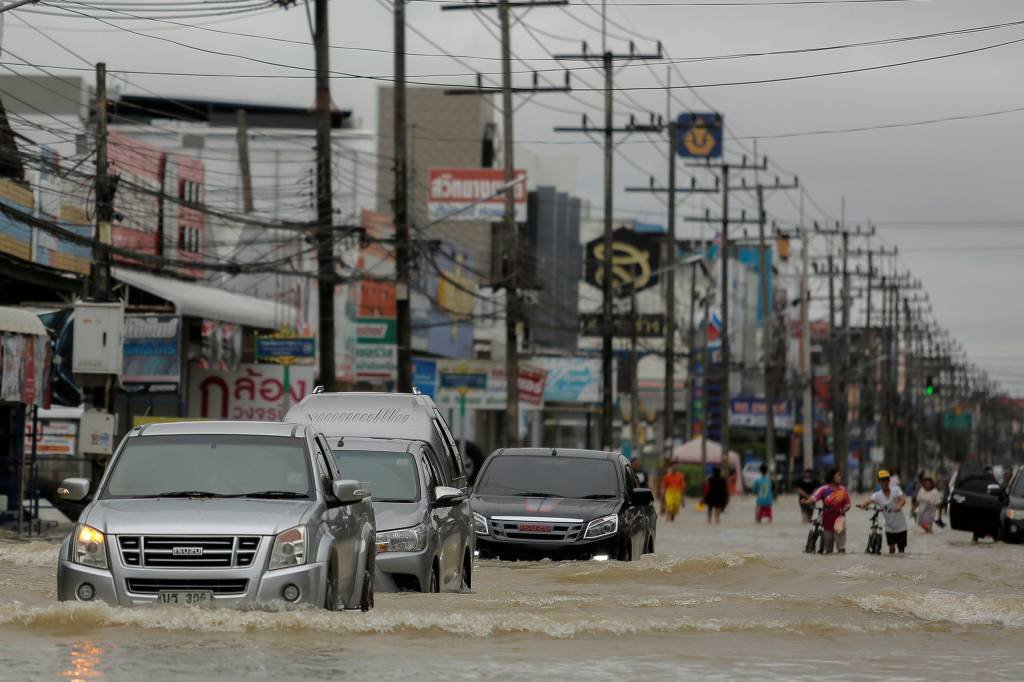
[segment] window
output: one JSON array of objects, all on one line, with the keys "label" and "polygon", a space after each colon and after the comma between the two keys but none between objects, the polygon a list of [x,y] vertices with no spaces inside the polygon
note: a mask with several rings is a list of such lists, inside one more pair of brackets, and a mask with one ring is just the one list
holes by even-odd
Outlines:
[{"label": "window", "polygon": [[414,502],[420,499],[419,473],[413,456],[406,452],[373,451],[338,449],[333,451],[333,455],[342,472],[343,478],[359,480],[362,486],[368,488],[375,502]]},{"label": "window", "polygon": [[329,488],[333,479],[332,475],[331,468],[327,462],[328,458],[318,438],[314,443],[316,455],[316,461],[318,473],[323,483],[325,488]]},{"label": "window", "polygon": [[524,497],[547,497],[589,499],[612,499],[620,496],[620,476],[613,462],[605,459],[583,458],[567,456],[532,456],[506,455],[493,457],[477,482],[475,492],[481,495]]},{"label": "window", "polygon": [[433,422],[448,452],[448,456],[451,461],[453,472],[456,477],[461,477],[465,475],[463,464],[458,448],[457,444],[441,414],[435,407],[433,411],[434,415]]},{"label": "window", "polygon": [[438,485],[447,485],[451,482],[446,481],[441,472],[441,468],[436,460],[436,455],[431,448],[424,448],[424,458],[427,464],[427,470],[428,482],[431,490]]}]

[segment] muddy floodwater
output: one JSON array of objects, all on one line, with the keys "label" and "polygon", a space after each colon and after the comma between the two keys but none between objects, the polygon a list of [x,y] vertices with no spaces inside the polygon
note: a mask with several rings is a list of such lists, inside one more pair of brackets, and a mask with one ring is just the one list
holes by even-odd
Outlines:
[{"label": "muddy floodwater", "polygon": [[659,520],[657,553],[633,564],[584,562],[477,563],[473,595],[378,594],[376,610],[369,614],[300,610],[272,612],[173,607],[122,609],[102,605],[58,604],[54,596],[56,545],[49,543],[0,543],[0,680],[128,680],[367,679],[593,679],[863,679],[908,680],[982,678],[992,680],[1024,680],[1024,546],[973,544],[966,534],[948,531],[929,537],[911,530],[909,553],[901,557],[864,555],[868,513],[855,511],[849,518],[850,555],[810,556],[801,553],[807,528],[800,525],[795,498],[777,504],[775,526],[754,527],[751,501],[733,502],[719,526],[708,526],[689,506],[674,524]]}]

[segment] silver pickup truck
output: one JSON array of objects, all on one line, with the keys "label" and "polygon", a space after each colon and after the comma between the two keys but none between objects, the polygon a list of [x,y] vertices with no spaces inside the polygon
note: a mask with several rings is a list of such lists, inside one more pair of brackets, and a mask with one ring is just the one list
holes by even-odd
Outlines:
[{"label": "silver pickup truck", "polygon": [[[323,607],[370,610],[374,600],[375,520],[371,499],[358,481],[341,479],[330,449],[321,433],[311,425],[241,422],[198,422],[147,425],[130,431],[120,445],[73,533],[63,543],[59,557],[57,594],[60,601],[104,601],[111,604],[244,605],[283,602],[310,604]],[[87,479],[65,479],[57,493],[70,501],[90,498],[90,485]]]}]

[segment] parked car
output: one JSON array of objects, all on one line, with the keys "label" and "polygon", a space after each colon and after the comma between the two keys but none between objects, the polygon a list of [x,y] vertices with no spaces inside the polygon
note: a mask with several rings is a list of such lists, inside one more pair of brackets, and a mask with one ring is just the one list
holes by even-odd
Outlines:
[{"label": "parked car", "polygon": [[1000,513],[1003,506],[998,483],[991,471],[975,465],[964,464],[960,466],[950,482],[949,507],[948,512],[950,525],[953,530],[971,532],[975,540],[988,536],[998,539],[1000,530]]},{"label": "parked car", "polygon": [[1000,538],[1006,542],[1017,543],[1024,541],[1024,467],[1018,467],[1015,472],[1007,488],[1000,491],[1002,496],[1003,504],[1000,514]]},{"label": "parked car", "polygon": [[634,560],[655,549],[657,519],[651,491],[640,486],[627,460],[621,454],[597,451],[545,448],[500,449],[485,461],[471,497],[478,550],[482,558],[569,558]]},{"label": "parked car", "polygon": [[[314,426],[247,422],[188,422],[147,425],[131,430],[122,441],[73,533],[63,541],[58,559],[57,592],[59,601],[103,601],[113,605],[164,604],[252,605],[273,602],[303,603],[321,607],[370,610],[374,602],[375,519],[371,499],[358,481],[341,478],[324,436]],[[62,481],[60,496],[73,500],[90,499],[90,480],[74,478]]]},{"label": "parked car", "polygon": [[753,489],[754,482],[761,476],[760,469],[762,462],[760,461],[750,461],[743,465],[742,472],[742,481],[744,490],[749,491]]},{"label": "parked car", "polygon": [[329,439],[341,476],[361,481],[371,494],[377,522],[376,543],[377,554],[375,587],[379,591],[468,591],[472,586],[472,564],[475,548],[472,517],[468,495],[445,478],[439,457],[427,443],[419,440],[345,437]]},{"label": "parked car", "polygon": [[313,424],[329,438],[350,437],[417,440],[425,443],[436,454],[447,484],[459,488],[467,488],[466,470],[457,443],[439,410],[431,398],[416,392],[411,394],[395,393],[349,392],[328,393],[316,391],[288,410],[283,422]]}]

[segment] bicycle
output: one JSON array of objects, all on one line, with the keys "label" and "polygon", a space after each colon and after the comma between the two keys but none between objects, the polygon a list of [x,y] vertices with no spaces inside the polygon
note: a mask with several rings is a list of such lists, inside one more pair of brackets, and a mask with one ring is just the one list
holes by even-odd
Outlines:
[{"label": "bicycle", "polygon": [[871,518],[871,525],[866,549],[866,553],[878,555],[881,554],[883,544],[882,525],[879,523],[878,518],[882,510],[877,508]]},{"label": "bicycle", "polygon": [[824,532],[822,519],[823,507],[816,504],[812,518],[811,527],[808,534],[804,552],[810,554],[816,553],[820,554],[824,554]]}]

